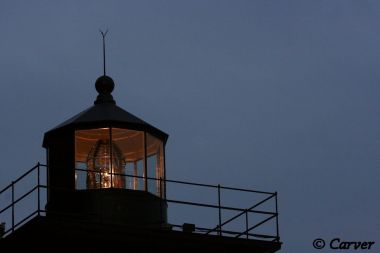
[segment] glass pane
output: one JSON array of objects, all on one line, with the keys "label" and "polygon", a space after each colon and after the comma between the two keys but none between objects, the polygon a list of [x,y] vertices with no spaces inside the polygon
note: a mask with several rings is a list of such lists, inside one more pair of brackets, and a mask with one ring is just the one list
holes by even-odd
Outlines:
[{"label": "glass pane", "polygon": [[140,161],[135,162],[135,174],[139,177],[137,178],[136,179],[136,189],[139,190],[145,190],[145,175],[144,171],[143,160],[138,160]]},{"label": "glass pane", "polygon": [[77,173],[76,174],[77,189],[82,189],[84,183],[82,182],[83,174],[83,170],[86,170],[86,189],[103,188],[111,187],[111,175],[112,161],[111,156],[110,133],[109,128],[102,128],[100,129],[84,130],[76,131],[75,136],[75,157]]},{"label": "glass pane", "polygon": [[149,178],[155,178],[149,180],[148,185],[148,191],[158,196],[163,197],[164,195],[164,183],[159,181],[160,179],[164,180],[164,158],[163,145],[162,141],[155,137],[149,134],[146,134],[147,152],[147,172]]},{"label": "glass pane", "polygon": [[160,181],[155,180],[160,178],[158,177],[157,176],[157,156],[155,155],[151,155],[153,156],[149,156],[147,160],[147,171],[149,179],[148,180],[148,191],[156,195],[159,195],[157,183]]},{"label": "glass pane", "polygon": [[143,178],[136,178],[136,176],[143,177],[145,176],[143,167],[144,155],[144,133],[140,131],[130,130],[128,129],[112,128],[112,141],[120,150],[123,158],[125,162],[123,170],[123,174],[131,175],[133,177],[124,176],[125,185],[123,186],[129,189],[140,190],[144,190],[144,183],[145,183]]},{"label": "glass pane", "polygon": [[75,185],[76,189],[85,189],[87,188],[86,181],[87,171],[86,173],[87,168],[87,164],[82,162],[76,162],[76,169],[79,169],[75,171]]},{"label": "glass pane", "polygon": [[134,169],[134,163],[132,162],[127,162],[125,168],[126,176],[125,181],[126,179],[126,188],[129,189],[136,190],[136,180],[134,176],[135,176]]}]

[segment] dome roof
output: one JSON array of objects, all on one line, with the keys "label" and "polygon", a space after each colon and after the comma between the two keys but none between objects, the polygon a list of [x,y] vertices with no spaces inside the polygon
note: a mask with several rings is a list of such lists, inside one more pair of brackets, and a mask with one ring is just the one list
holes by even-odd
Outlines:
[{"label": "dome roof", "polygon": [[93,106],[81,112],[67,120],[45,133],[44,137],[43,146],[48,147],[51,139],[54,139],[63,133],[72,132],[76,130],[109,127],[125,128],[149,132],[151,134],[162,140],[166,143],[169,134],[167,134],[116,105],[111,94],[114,86],[113,80],[109,77],[103,76],[96,80],[96,88],[99,93]]}]

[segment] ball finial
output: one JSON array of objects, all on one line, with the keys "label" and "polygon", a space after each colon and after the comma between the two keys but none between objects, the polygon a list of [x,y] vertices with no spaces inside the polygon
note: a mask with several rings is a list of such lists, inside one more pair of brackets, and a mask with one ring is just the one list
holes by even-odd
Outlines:
[{"label": "ball finial", "polygon": [[95,85],[96,89],[97,90],[99,94],[111,94],[114,88],[114,82],[111,77],[107,76],[104,75],[104,76],[99,77],[96,81]]},{"label": "ball finial", "polygon": [[115,104],[115,102],[112,95],[111,94],[114,88],[114,82],[111,77],[104,75],[103,75],[96,80],[95,87],[98,93],[99,93],[95,102],[93,103],[98,104],[110,103]]}]

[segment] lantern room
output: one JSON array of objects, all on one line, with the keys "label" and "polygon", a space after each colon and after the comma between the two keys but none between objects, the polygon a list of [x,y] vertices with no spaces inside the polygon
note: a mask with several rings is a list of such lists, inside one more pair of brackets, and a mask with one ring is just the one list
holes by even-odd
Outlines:
[{"label": "lantern room", "polygon": [[[47,151],[48,177],[48,195],[47,212],[51,214],[62,211],[77,213],[85,212],[94,214],[116,222],[153,223],[166,223],[165,180],[165,145],[168,137],[165,133],[117,106],[111,94],[114,88],[114,81],[109,77],[104,75],[97,79],[95,85],[98,95],[93,106],[76,115],[45,134],[43,145]],[[102,208],[98,208],[98,203],[102,203]]]}]

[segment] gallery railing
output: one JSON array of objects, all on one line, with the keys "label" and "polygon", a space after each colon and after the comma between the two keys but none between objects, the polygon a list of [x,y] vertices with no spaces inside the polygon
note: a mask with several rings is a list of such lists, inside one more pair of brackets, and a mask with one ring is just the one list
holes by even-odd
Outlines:
[{"label": "gallery railing", "polygon": [[[175,205],[183,206],[187,208],[187,213],[186,218],[190,219],[195,208],[207,209],[207,212],[198,223],[206,223],[216,217],[216,225],[212,226],[200,226],[193,223],[173,221],[169,218],[169,225],[171,229],[178,230],[189,231],[193,233],[201,233],[211,235],[226,236],[240,238],[273,241],[279,242],[278,207],[277,192],[269,192],[230,187],[218,185],[196,183],[174,180],[168,180],[122,174],[117,175],[129,178],[139,178],[147,181],[151,180],[155,181],[176,193],[180,194],[179,186],[196,187],[195,192],[201,193],[212,190],[216,196],[213,201],[187,201],[185,197],[172,197],[165,194],[160,194],[166,201],[169,205],[169,210],[175,209]],[[47,166],[39,163],[10,184],[0,191],[0,238],[5,237],[36,216],[46,216],[45,206],[47,199]],[[254,194],[255,203],[247,208],[243,208],[240,206],[233,206],[229,204],[222,204],[222,200],[234,199],[240,202],[240,197],[243,193],[250,194]],[[80,173],[85,173],[89,170],[77,169],[75,170]],[[216,213],[210,215],[210,210],[215,210]],[[258,210],[258,208],[265,208],[270,210]],[[182,212],[179,219],[183,220],[183,214]],[[231,192],[238,194],[231,197]],[[180,216],[175,211],[173,216]],[[189,193],[192,198],[197,195]]]},{"label": "gallery railing", "polygon": [[[5,236],[16,230],[20,226],[28,221],[35,216],[39,216],[45,213],[44,208],[41,208],[46,201],[46,182],[47,166],[37,163],[36,165],[10,184],[0,191],[0,238]],[[20,207],[16,210],[17,205],[23,205],[24,209]],[[10,224],[7,229],[6,227],[8,222]]]}]

